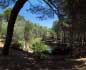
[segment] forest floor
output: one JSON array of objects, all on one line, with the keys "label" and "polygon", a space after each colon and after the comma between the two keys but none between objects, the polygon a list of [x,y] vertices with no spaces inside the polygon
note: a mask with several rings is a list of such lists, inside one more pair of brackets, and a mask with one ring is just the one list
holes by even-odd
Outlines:
[{"label": "forest floor", "polygon": [[55,55],[57,56],[53,55],[50,55],[48,58],[44,59],[40,59],[35,56],[33,55],[35,54],[28,53],[22,50],[16,49],[18,50],[11,48],[10,47],[10,51],[9,54],[10,52],[9,56],[3,56],[2,53],[2,47],[0,47],[0,70],[86,70],[86,58],[72,59],[65,56],[57,55],[59,56]]},{"label": "forest floor", "polygon": [[61,56],[50,56],[49,58],[45,59],[38,59],[38,58],[33,55],[35,54],[32,54],[25,52],[21,50],[10,49],[10,53],[9,56],[3,56],[1,53],[2,48],[0,51],[0,70],[86,70],[86,58],[76,59],[71,59]]}]

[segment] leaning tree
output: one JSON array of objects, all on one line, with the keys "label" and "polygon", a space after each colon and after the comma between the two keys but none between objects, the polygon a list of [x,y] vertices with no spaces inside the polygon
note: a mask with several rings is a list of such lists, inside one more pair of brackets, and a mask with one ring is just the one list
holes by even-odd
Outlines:
[{"label": "leaning tree", "polygon": [[3,50],[3,54],[6,55],[8,55],[9,51],[9,47],[11,43],[13,34],[14,25],[18,14],[21,9],[26,2],[28,0],[24,0],[20,1],[22,0],[17,0],[16,3],[13,8],[11,12],[11,14],[9,18],[7,30],[7,33],[5,42]]}]

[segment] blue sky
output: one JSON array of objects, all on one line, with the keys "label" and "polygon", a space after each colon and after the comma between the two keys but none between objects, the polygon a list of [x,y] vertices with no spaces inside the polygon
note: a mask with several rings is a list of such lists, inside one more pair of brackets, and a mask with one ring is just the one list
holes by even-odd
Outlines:
[{"label": "blue sky", "polygon": [[[25,11],[29,8],[29,3],[27,3],[29,2],[25,3],[24,7],[22,8],[19,14],[20,15],[25,16],[23,17],[27,20],[31,20],[33,23],[37,23],[43,26],[47,26],[48,28],[52,27],[53,21],[54,21],[58,18],[56,17],[52,18],[48,18],[45,20],[41,20],[35,17],[38,17],[34,14],[30,14],[32,13],[30,12]],[[35,1],[35,4],[37,0],[31,0],[34,1],[33,4]],[[2,9],[0,9],[0,13],[2,13]]]}]

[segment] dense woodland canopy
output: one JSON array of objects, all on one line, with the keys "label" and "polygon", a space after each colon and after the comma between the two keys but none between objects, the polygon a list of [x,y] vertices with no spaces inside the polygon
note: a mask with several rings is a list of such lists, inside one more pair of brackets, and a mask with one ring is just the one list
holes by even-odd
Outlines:
[{"label": "dense woodland canopy", "polygon": [[[85,42],[86,37],[85,39],[86,32],[85,29],[85,22],[86,22],[85,18],[86,20],[85,15],[86,17],[85,11],[86,13],[85,7],[86,1],[84,0],[42,0],[42,2],[41,1],[41,0],[39,2],[44,3],[48,6],[41,6],[40,4],[38,5],[34,4],[34,6],[31,1],[30,3],[30,0],[27,2],[29,2],[31,7],[27,9],[29,10],[26,11],[31,11],[33,14],[36,13],[41,15],[37,17],[41,18],[45,18],[45,16],[49,16],[47,17],[48,19],[50,15],[51,17],[55,15],[57,15],[59,19],[60,20],[53,22],[55,23],[52,28],[54,32],[55,32],[57,33],[53,33],[51,30],[51,34],[57,34],[52,36],[55,36],[56,41],[59,42],[60,39],[60,43],[70,43],[69,47],[70,46],[71,47],[75,47],[76,43],[75,45],[76,42],[83,46],[83,41]],[[13,32],[14,25],[19,12],[23,6],[27,1],[27,0],[16,0],[18,1],[14,0],[10,0],[8,1],[6,0],[2,1],[2,0],[0,1],[2,9],[4,6],[4,8],[11,4],[13,4],[14,1],[15,3],[15,4],[10,14],[9,20],[8,17],[8,13],[4,15],[6,15],[6,17],[5,17],[8,22],[7,32],[6,37],[6,39],[3,52],[4,54],[8,54],[10,44],[11,44]],[[26,42],[28,38],[29,40],[29,36],[27,39],[26,36],[30,34],[27,31],[28,28],[26,24],[25,27],[26,27],[25,30],[24,35]],[[35,27],[31,28],[28,29],[30,30],[33,30],[33,31],[32,32],[34,33],[35,32],[33,29],[37,30],[35,28]],[[40,33],[38,37],[39,37],[41,33],[40,32],[42,31],[38,31],[39,34]],[[43,38],[46,38],[45,34],[44,36],[43,34]],[[42,27],[38,27],[36,28],[40,28]],[[4,14],[0,15],[3,16],[3,15]],[[28,22],[29,21],[25,22],[28,23]],[[32,27],[32,25],[30,26]],[[37,34],[36,32],[35,35],[36,34]],[[30,23],[31,25],[31,22]]]},{"label": "dense woodland canopy", "polygon": [[[23,16],[20,16],[20,14],[17,18],[16,23],[14,29],[13,36],[12,45],[14,45],[15,47],[15,45],[19,44],[21,45],[16,47],[19,48],[20,48],[24,50],[29,52],[31,49],[31,48],[34,49],[33,45],[35,45],[35,44],[40,42],[41,44],[43,39],[44,40],[53,36],[51,35],[54,35],[54,31],[53,33],[52,29],[45,27],[42,26],[38,24],[34,23],[33,24],[30,20],[26,21]],[[6,19],[2,19],[4,20],[2,21],[0,29],[1,29],[0,36],[1,39],[5,39],[6,36],[4,35],[6,35],[7,23]],[[41,49],[44,48],[43,46],[46,44],[42,44],[44,45],[41,47],[40,46],[40,50],[37,51],[43,50]],[[46,47],[46,51],[49,47],[47,45],[44,47]],[[2,18],[5,17],[4,15]]]},{"label": "dense woodland canopy", "polygon": [[[37,51],[43,50],[43,49],[44,48],[45,51],[46,50],[48,50],[48,48],[52,48],[54,47],[50,47],[44,44],[42,41],[46,41],[44,40],[48,39],[52,37],[56,37],[56,35],[54,31],[50,28],[49,28],[39,25],[39,23],[34,23],[29,20],[25,20],[23,16],[18,15],[14,29],[13,36],[12,45],[15,45],[13,46],[18,45],[20,44],[21,45],[16,47],[19,48],[20,48],[24,50],[29,52],[33,49],[34,50],[33,44],[34,46],[35,44],[37,48],[37,45],[41,45],[43,46],[39,46],[37,49],[39,49]],[[1,19],[1,25],[0,30],[1,30],[0,34],[0,38],[3,39],[7,38],[6,37],[7,21],[8,23],[7,18],[8,20],[7,16],[4,15],[8,13],[9,15],[11,10],[9,7],[8,9],[6,9],[1,15],[0,13],[1,17],[2,21]],[[44,46],[45,46],[45,49],[44,47]],[[36,48],[34,49],[36,50]]]},{"label": "dense woodland canopy", "polygon": [[[0,9],[3,9],[3,11],[4,12],[0,13],[0,70],[41,70],[86,70],[86,9],[85,11],[86,5],[86,0],[0,0]],[[41,21],[54,18],[54,17],[56,18],[57,16],[57,20],[53,21],[52,25],[53,24],[51,28],[45,27],[46,26],[41,26],[40,23],[36,23],[31,21],[32,20],[26,20],[24,17],[24,16],[19,15],[20,10],[22,9],[26,2],[27,5],[27,1],[29,5],[26,10],[27,13],[35,14],[37,19],[41,20]],[[30,14],[27,15],[30,16]],[[48,21],[47,23],[49,24]]]}]

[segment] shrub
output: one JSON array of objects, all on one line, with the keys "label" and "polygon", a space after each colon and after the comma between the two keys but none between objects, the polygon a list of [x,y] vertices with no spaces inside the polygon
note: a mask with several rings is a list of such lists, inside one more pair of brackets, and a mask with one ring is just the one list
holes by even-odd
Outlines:
[{"label": "shrub", "polygon": [[34,43],[32,48],[34,51],[35,55],[36,55],[40,58],[46,58],[47,55],[45,55],[49,53],[48,48],[49,50],[49,46],[48,46],[41,42],[36,42],[35,45]]},{"label": "shrub", "polygon": [[43,43],[40,42],[38,43],[33,44],[32,50],[33,48],[34,52],[39,52],[48,51],[48,49],[49,47]]}]

